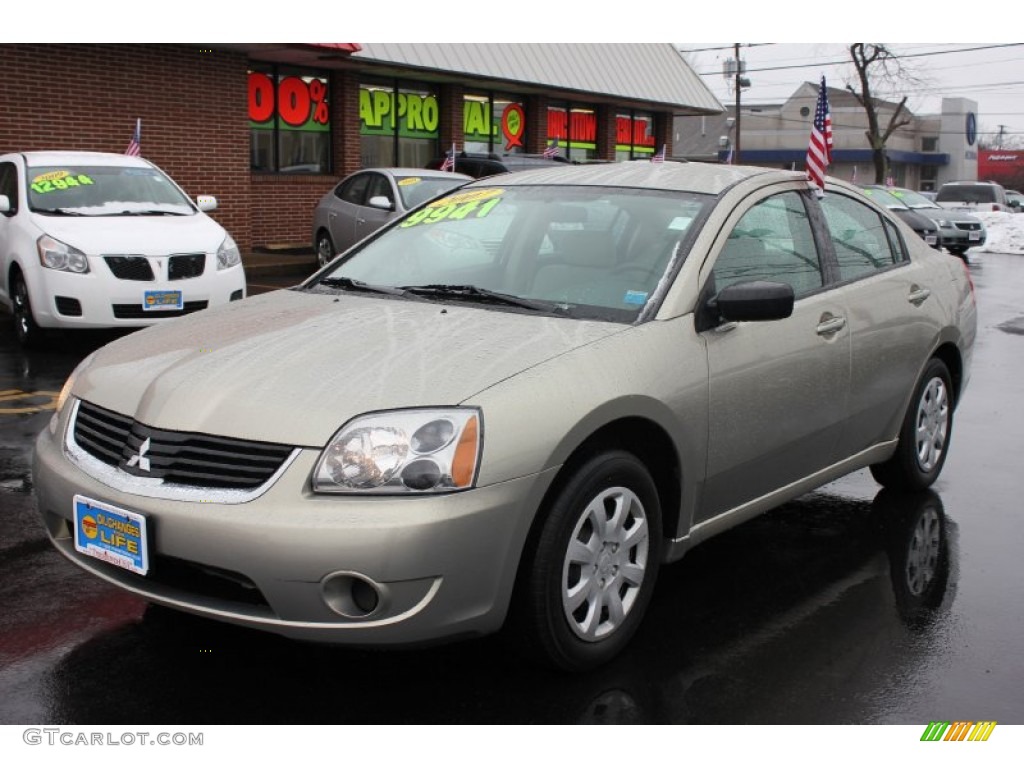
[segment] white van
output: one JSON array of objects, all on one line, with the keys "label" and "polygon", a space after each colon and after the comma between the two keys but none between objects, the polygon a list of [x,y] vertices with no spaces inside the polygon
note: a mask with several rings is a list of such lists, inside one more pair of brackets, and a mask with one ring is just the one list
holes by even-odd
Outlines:
[{"label": "white van", "polygon": [[216,208],[216,198],[200,196],[194,203],[165,173],[145,159],[105,152],[17,152],[0,156],[0,303],[13,311],[18,339],[25,346],[37,345],[46,329],[82,329],[145,326],[245,297],[246,283],[239,250],[228,232],[204,212]]}]

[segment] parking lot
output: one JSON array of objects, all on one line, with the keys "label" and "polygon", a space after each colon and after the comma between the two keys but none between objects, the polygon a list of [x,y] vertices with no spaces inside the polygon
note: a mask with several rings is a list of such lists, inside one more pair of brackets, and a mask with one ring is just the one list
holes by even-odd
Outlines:
[{"label": "parking lot", "polygon": [[[16,345],[8,316],[0,317],[0,639],[0,723],[482,723],[921,724],[944,719],[1024,722],[1024,672],[1018,660],[1024,649],[1024,618],[1014,603],[1024,584],[1018,561],[1024,538],[1019,519],[1019,455],[1024,416],[1016,404],[1024,365],[1023,257],[989,252],[972,260],[979,307],[979,333],[971,382],[956,418],[951,455],[933,492],[908,496],[882,494],[866,470],[853,474],[702,545],[661,574],[649,615],[629,650],[605,668],[571,677],[542,671],[519,661],[500,637],[423,649],[381,652],[307,645],[158,610],[74,568],[51,548],[35,512],[29,468],[33,438],[49,421],[54,396],[76,363],[109,335],[67,336],[43,352],[23,353]],[[914,537],[924,520],[939,522],[945,535],[936,587],[923,601],[907,594],[908,579],[913,577]],[[297,282],[296,270],[250,270],[250,294]]]}]

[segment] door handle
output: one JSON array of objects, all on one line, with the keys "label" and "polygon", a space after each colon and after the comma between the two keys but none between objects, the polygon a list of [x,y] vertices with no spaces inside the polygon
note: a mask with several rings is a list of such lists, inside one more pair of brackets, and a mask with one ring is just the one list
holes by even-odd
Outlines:
[{"label": "door handle", "polygon": [[828,315],[824,315],[821,319],[816,329],[817,334],[821,336],[827,336],[835,334],[844,328],[846,324],[846,318]]},{"label": "door handle", "polygon": [[930,290],[926,288],[922,288],[916,285],[913,285],[908,296],[908,301],[916,306],[920,306],[930,295]]}]

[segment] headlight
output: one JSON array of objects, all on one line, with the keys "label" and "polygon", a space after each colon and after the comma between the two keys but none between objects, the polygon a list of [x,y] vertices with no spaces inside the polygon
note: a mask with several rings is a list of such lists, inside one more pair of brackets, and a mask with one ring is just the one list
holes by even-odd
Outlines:
[{"label": "headlight", "polygon": [[322,452],[313,475],[313,490],[320,493],[371,493],[388,494],[452,492],[474,487],[482,442],[482,416],[478,410],[465,408],[439,409],[431,408],[370,414],[358,417],[341,428]]},{"label": "headlight", "polygon": [[97,352],[93,352],[79,363],[67,379],[62,388],[58,396],[54,413],[49,423],[49,427],[51,434],[55,434],[61,413],[68,399],[76,381],[81,372],[85,370],[91,363]]},{"label": "headlight", "polygon": [[51,269],[82,274],[89,272],[88,260],[85,254],[77,249],[47,235],[43,235],[37,241],[37,247],[41,266]]},{"label": "headlight", "polygon": [[939,228],[943,228],[948,229],[953,227],[953,223],[948,220],[943,220],[939,219],[941,220],[936,220],[937,225]]},{"label": "headlight", "polygon": [[226,269],[235,266],[240,263],[241,259],[239,250],[235,242],[231,236],[227,235],[217,251],[217,266],[218,270]]}]

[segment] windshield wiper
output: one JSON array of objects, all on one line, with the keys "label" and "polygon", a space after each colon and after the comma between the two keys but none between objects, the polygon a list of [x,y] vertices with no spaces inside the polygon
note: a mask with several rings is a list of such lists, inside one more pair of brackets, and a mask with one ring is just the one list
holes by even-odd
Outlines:
[{"label": "windshield wiper", "polygon": [[37,208],[33,210],[37,213],[48,215],[71,216],[88,216],[91,214],[86,214],[79,211],[66,208]]},{"label": "windshield wiper", "polygon": [[415,295],[430,297],[463,299],[485,303],[492,303],[528,309],[540,312],[551,312],[557,309],[551,305],[523,298],[509,294],[498,292],[472,285],[429,284],[417,286],[401,286],[404,290]]},{"label": "windshield wiper", "polygon": [[405,289],[386,286],[369,284],[361,281],[346,277],[338,277],[334,278],[324,278],[314,285],[321,285],[329,287],[335,287],[350,291],[357,291],[401,296],[406,294]]},{"label": "windshield wiper", "polygon": [[146,209],[142,210],[124,210],[118,213],[106,214],[108,215],[131,216],[185,216],[190,214],[184,212],[155,209]]}]

